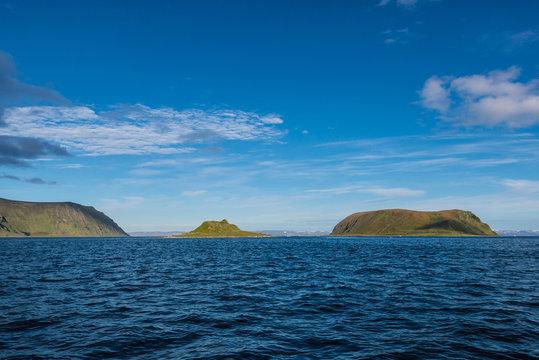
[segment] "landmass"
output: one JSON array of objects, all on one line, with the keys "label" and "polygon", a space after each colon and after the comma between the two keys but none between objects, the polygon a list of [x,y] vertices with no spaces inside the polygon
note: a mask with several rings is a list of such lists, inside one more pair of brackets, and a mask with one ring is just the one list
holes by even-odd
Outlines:
[{"label": "landmass", "polygon": [[539,237],[539,230],[496,230],[497,234],[501,236],[528,237]]},{"label": "landmass", "polygon": [[279,237],[313,237],[326,236],[330,234],[330,231],[314,230],[260,230],[260,232],[269,235]]},{"label": "landmass", "polygon": [[190,237],[188,238],[199,237],[270,237],[270,235],[260,233],[244,231],[239,229],[236,225],[229,223],[225,218],[221,221],[206,221],[202,223],[199,227],[192,231],[187,233],[178,235],[174,235],[173,237]]},{"label": "landmass", "polygon": [[389,235],[402,236],[468,236],[472,235],[483,236],[497,236],[497,234],[490,228],[488,224],[482,222],[476,215],[469,211],[457,210],[427,211],[417,211],[398,209],[383,210],[362,212],[355,213],[347,217],[337,224],[329,236],[385,236]]},{"label": "landmass", "polygon": [[158,238],[168,237],[184,233],[184,232],[178,230],[176,231],[146,231],[132,232],[128,232],[129,235],[133,237],[160,237]]},{"label": "landmass", "polygon": [[38,237],[118,237],[129,236],[110,217],[90,206],[85,206],[71,202],[35,202],[17,201],[0,198],[0,237],[23,237],[27,236]]}]

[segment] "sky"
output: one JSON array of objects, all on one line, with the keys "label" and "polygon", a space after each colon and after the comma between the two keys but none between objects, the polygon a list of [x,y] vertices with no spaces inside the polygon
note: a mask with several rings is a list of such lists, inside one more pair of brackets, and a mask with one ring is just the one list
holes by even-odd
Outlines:
[{"label": "sky", "polygon": [[0,0],[0,197],[29,201],[69,201],[90,205],[110,216],[126,231],[189,231],[204,221],[226,219],[246,230],[329,230],[344,217],[354,212],[392,208],[420,210],[462,209],[472,211],[495,229],[539,229],[539,1],[380,0],[342,1],[94,1],[24,1]]}]

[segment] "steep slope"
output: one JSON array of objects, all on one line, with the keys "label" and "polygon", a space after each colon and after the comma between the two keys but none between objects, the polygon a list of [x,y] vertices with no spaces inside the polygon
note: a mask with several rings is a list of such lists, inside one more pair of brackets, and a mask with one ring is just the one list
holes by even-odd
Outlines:
[{"label": "steep slope", "polygon": [[15,236],[58,237],[81,236],[128,236],[115,222],[103,213],[90,206],[85,206],[70,202],[29,202],[8,200],[0,198],[0,237]]},{"label": "steep slope", "polygon": [[178,235],[173,236],[175,237],[268,237],[269,235],[259,233],[244,231],[239,229],[236,225],[228,223],[229,222],[225,219],[221,221],[206,221],[202,223],[199,227],[192,231],[184,234]]},{"label": "steep slope", "polygon": [[494,236],[498,235],[491,228],[470,211],[456,210],[428,211],[417,211],[398,209],[392,209],[354,213],[347,217],[336,225],[331,235],[369,235],[373,236],[380,235],[437,236],[464,236],[473,235]]}]

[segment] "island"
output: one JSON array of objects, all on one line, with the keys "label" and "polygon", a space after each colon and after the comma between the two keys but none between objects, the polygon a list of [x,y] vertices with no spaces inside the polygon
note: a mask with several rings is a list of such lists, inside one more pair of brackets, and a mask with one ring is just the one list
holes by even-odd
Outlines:
[{"label": "island", "polygon": [[244,231],[239,229],[236,225],[229,223],[225,218],[221,221],[205,221],[197,228],[187,233],[173,236],[174,237],[201,238],[206,238],[213,237],[217,238],[228,237],[270,237],[270,235],[260,233]]},{"label": "island", "polygon": [[459,210],[423,211],[418,211],[399,209],[382,210],[361,212],[350,215],[338,223],[334,228],[330,236],[385,236],[390,235],[403,236],[498,236],[487,224],[482,222],[476,215],[469,211]]},{"label": "island", "polygon": [[0,237],[119,237],[130,236],[108,216],[91,206],[85,206],[71,202],[32,202],[11,200],[0,198]]}]

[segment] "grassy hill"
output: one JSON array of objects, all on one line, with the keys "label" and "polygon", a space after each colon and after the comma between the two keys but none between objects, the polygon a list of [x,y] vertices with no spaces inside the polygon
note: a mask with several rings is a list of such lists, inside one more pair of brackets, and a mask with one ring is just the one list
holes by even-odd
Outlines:
[{"label": "grassy hill", "polygon": [[70,202],[29,202],[8,200],[0,198],[0,237],[29,236],[43,237],[116,236],[128,236],[115,222],[103,213],[90,206],[85,206]]},{"label": "grassy hill", "polygon": [[351,236],[356,235],[368,235],[372,236],[383,235],[433,236],[466,236],[473,235],[494,236],[498,235],[491,228],[470,211],[456,210],[428,211],[417,211],[398,209],[391,209],[356,213],[347,217],[337,224],[330,235],[347,235]]},{"label": "grassy hill", "polygon": [[174,237],[269,237],[269,235],[259,233],[244,231],[239,229],[236,225],[228,223],[229,222],[225,219],[221,221],[206,221],[202,223],[199,227],[192,231],[184,234],[178,235],[174,235]]}]

